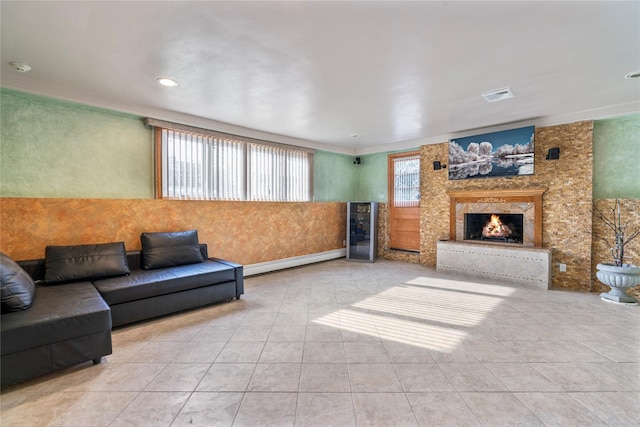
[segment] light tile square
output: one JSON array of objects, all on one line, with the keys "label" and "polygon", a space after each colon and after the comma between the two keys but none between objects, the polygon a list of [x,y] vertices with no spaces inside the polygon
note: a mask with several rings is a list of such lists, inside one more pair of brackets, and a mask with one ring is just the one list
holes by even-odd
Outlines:
[{"label": "light tile square", "polygon": [[300,342],[288,341],[284,342],[274,341],[268,341],[265,345],[259,360],[260,363],[300,363],[302,362],[304,347],[304,342]]},{"label": "light tile square", "polygon": [[295,427],[345,427],[356,426],[356,422],[351,394],[337,393],[300,393],[298,399]]},{"label": "light tile square", "polygon": [[349,376],[351,384],[351,390],[354,392],[402,392],[402,387],[398,379],[392,364],[349,364]]},{"label": "light tile square", "polygon": [[232,426],[244,395],[243,393],[221,393],[195,392],[191,396],[171,425],[171,427],[199,427],[222,426]]},{"label": "light tile square", "polygon": [[297,392],[299,387],[301,368],[301,364],[277,363],[279,364],[268,364],[258,363],[255,369],[247,390],[251,392]]},{"label": "light tile square", "polygon": [[263,340],[258,342],[228,342],[218,355],[214,363],[247,363],[258,362],[265,344]]},{"label": "light tile square", "polygon": [[481,363],[444,363],[446,364],[438,364],[458,392],[469,391],[482,391],[486,392],[507,391],[506,387],[498,380],[496,376]]},{"label": "light tile square", "polygon": [[543,427],[545,425],[514,395],[510,393],[460,393],[482,425],[492,426],[493,425],[510,425]]},{"label": "light tile square", "polygon": [[346,363],[346,358],[343,342],[305,342],[304,348],[303,363]]},{"label": "light tile square", "polygon": [[432,392],[428,393],[407,393],[406,396],[410,403],[415,416],[420,426],[443,426],[456,427],[460,426],[477,427],[482,426],[478,420],[462,397],[456,392]]},{"label": "light tile square", "polygon": [[239,410],[233,425],[242,426],[263,426],[268,425],[285,427],[290,426],[294,426],[297,404],[297,393],[246,393],[243,399]]},{"label": "light tile square", "polygon": [[328,392],[337,393],[351,393],[351,387],[349,377],[349,370],[347,364],[309,364],[307,363],[302,365],[300,384],[300,392],[315,392],[324,393]]},{"label": "light tile square", "polygon": [[353,398],[357,425],[374,427],[379,426],[400,426],[407,427],[418,426],[418,422],[404,393],[353,393]]},{"label": "light tile square", "polygon": [[184,405],[189,397],[190,393],[186,392],[142,392],[113,420],[112,425],[123,426],[167,426],[172,422]]},{"label": "light tile square", "polygon": [[167,364],[167,366],[146,386],[145,391],[193,391],[207,372],[211,364],[205,363],[191,364],[183,363]]},{"label": "light tile square", "polygon": [[454,387],[438,365],[434,363],[408,363],[404,364],[393,364],[394,368],[404,391],[407,392],[438,392],[455,391]]},{"label": "light tile square", "polygon": [[196,391],[236,392],[244,392],[247,388],[257,364],[235,364],[225,363],[223,364],[213,364],[206,373],[197,387]]}]

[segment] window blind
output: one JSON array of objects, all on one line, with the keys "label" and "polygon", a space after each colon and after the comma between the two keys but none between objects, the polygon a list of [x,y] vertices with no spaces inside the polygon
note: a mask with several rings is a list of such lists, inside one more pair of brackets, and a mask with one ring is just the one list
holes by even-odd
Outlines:
[{"label": "window blind", "polygon": [[264,201],[307,201],[311,200],[310,185],[310,157],[308,153],[279,147],[256,144],[249,144],[249,200]]},{"label": "window blind", "polygon": [[208,136],[162,129],[162,183],[163,197],[180,199],[207,200],[221,199],[226,200],[244,200],[244,177],[245,173],[244,158],[244,150],[242,144],[237,142]]},{"label": "window blind", "polygon": [[393,159],[394,173],[394,198],[393,202],[395,207],[412,207],[419,206],[420,200],[420,171],[419,167],[420,161],[419,155],[411,156]]},{"label": "window blind", "polygon": [[[239,139],[227,138],[228,134],[214,132],[194,133],[198,128],[183,129],[183,125],[177,125],[181,129],[157,128],[156,136],[161,139],[157,162],[161,164],[158,173],[163,198],[198,200],[241,200],[264,201],[312,201],[312,180],[313,150],[303,149],[287,145],[248,139]],[[147,119],[144,123],[157,125],[166,123]]]}]

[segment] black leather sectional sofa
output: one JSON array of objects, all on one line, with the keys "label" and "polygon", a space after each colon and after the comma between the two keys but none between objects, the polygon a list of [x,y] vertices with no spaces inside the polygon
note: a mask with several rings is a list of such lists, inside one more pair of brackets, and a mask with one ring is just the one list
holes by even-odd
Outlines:
[{"label": "black leather sectional sofa", "polygon": [[63,246],[47,247],[45,258],[15,263],[2,254],[2,315],[0,323],[1,345],[0,349],[1,375],[0,379],[3,387],[90,360],[96,363],[112,352],[111,328],[184,310],[240,297],[244,293],[242,265],[215,258],[209,258],[207,245],[198,243],[195,231],[168,233],[144,233],[141,237],[143,250],[125,252],[123,242],[95,245]]}]

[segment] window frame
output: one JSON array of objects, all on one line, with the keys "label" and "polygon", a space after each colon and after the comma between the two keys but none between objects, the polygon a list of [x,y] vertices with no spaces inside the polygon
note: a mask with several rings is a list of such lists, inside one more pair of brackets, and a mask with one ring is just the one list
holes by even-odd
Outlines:
[{"label": "window frame", "polygon": [[[409,151],[407,152],[403,152],[391,154],[388,157],[388,186],[389,204],[395,207],[419,207],[421,199],[421,174],[420,170],[422,166],[421,163],[421,155],[420,151]],[[409,188],[417,188],[418,196],[414,203],[406,204],[396,204],[396,183],[395,160],[402,159],[414,158],[414,156],[418,163],[418,181],[417,186],[412,186]]]},{"label": "window frame", "polygon": [[[145,125],[152,126],[154,138],[155,178],[154,190],[156,199],[179,200],[195,200],[228,201],[234,200],[245,201],[290,202],[312,202],[314,198],[313,190],[314,160],[315,149],[313,149],[251,138],[230,134],[148,118],[144,119]],[[163,187],[163,161],[164,157],[163,148],[163,130],[186,133],[228,140],[244,144],[243,154],[244,170],[241,195],[239,199],[216,198],[168,197],[164,196]],[[292,179],[289,175],[291,169],[287,166],[283,167],[285,171],[284,180],[286,181],[284,198],[280,200],[254,196],[251,190],[252,168],[250,160],[251,146],[263,146],[270,150],[279,148],[288,152],[293,151],[306,158],[306,182],[306,195],[305,200],[290,200],[289,184]],[[289,153],[288,158],[294,155]],[[303,184],[303,194],[305,189]]]}]

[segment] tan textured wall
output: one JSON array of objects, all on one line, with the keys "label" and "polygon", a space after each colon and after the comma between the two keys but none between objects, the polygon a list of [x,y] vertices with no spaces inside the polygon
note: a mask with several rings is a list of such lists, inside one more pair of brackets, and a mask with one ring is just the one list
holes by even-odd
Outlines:
[{"label": "tan textured wall", "polygon": [[[449,229],[449,190],[547,188],[543,196],[543,247],[553,248],[553,263],[552,286],[587,291],[591,289],[591,235],[584,230],[591,230],[592,178],[592,137],[593,125],[591,121],[556,126],[537,128],[535,132],[535,174],[531,176],[458,180],[448,181],[448,170],[434,171],[430,164],[436,160],[448,163],[448,146],[446,142],[421,147],[421,247],[420,262],[433,267],[436,263],[436,240],[448,237]],[[560,159],[555,161],[545,161],[547,149],[559,146],[561,154]],[[567,273],[558,272],[557,263],[567,263]]]},{"label": "tan textured wall", "polygon": [[250,264],[342,248],[346,226],[346,203],[288,203],[187,201],[152,200],[0,198],[0,250],[16,260],[43,258],[46,245],[65,245],[101,243],[124,240],[127,250],[140,249],[140,233],[145,232],[197,229],[200,241],[209,245],[209,254],[243,264]]},{"label": "tan textured wall", "polygon": [[[592,246],[592,270],[593,286],[592,290],[595,292],[609,292],[609,287],[599,282],[595,274],[597,264],[603,262],[613,262],[611,253],[607,244],[598,238],[594,238]],[[636,230],[640,230],[640,199],[621,199],[621,217],[623,223],[629,222],[626,231],[629,235]],[[638,237],[625,246],[625,262],[640,265],[640,237]],[[613,241],[613,235],[611,231],[603,225],[601,221],[594,217],[593,220],[593,229],[594,233],[604,236],[609,242]],[[601,199],[594,202],[597,208],[608,213],[613,207],[615,203],[615,199]],[[627,290],[627,293],[640,299],[640,286]]]}]

